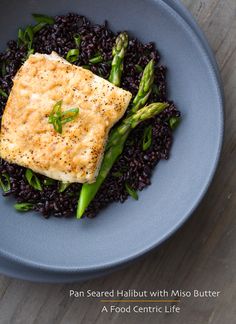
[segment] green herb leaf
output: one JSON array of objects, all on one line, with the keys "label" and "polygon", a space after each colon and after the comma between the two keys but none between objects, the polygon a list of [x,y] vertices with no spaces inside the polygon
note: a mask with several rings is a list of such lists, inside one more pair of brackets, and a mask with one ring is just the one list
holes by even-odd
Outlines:
[{"label": "green herb leaf", "polygon": [[70,50],[69,50],[66,56],[66,60],[71,63],[73,63],[78,60],[79,54],[79,49],[72,49]]},{"label": "green herb leaf", "polygon": [[20,27],[18,30],[18,45],[24,44],[25,43],[24,32]]},{"label": "green herb leaf", "polygon": [[138,196],[137,192],[133,189],[126,183],[125,184],[125,188],[127,192],[133,199],[138,200]]},{"label": "green herb leaf", "polygon": [[150,148],[150,147],[152,143],[152,126],[149,126],[144,129],[143,138],[142,145],[143,151],[144,151]]},{"label": "green herb leaf", "polygon": [[34,49],[32,47],[34,35],[34,29],[31,25],[27,26],[25,30],[22,30],[21,27],[18,31],[18,46],[25,45],[23,46],[27,46],[28,50],[27,54],[25,59],[27,59],[30,55],[34,53]]},{"label": "green herb leaf", "polygon": [[0,90],[0,96],[7,98],[8,98],[8,94],[4,91],[1,89]]},{"label": "green herb leaf", "polygon": [[47,25],[48,24],[41,22],[43,23],[35,24],[37,25],[33,26],[33,30],[34,34],[38,33],[41,29]]},{"label": "green herb leaf", "polygon": [[18,45],[21,45],[28,46],[29,50],[31,48],[33,40],[34,34],[32,26],[29,26],[24,30],[20,28],[18,31]]},{"label": "green herb leaf", "polygon": [[34,209],[34,204],[30,203],[18,203],[14,205],[14,208],[18,211],[22,212],[26,212],[31,210]]},{"label": "green herb leaf", "polygon": [[29,184],[35,189],[41,191],[42,189],[42,187],[40,181],[36,175],[32,170],[28,169],[27,169],[25,173],[25,176]]},{"label": "green herb leaf", "polygon": [[74,119],[79,113],[79,108],[73,108],[71,109],[70,109],[66,111],[62,112],[61,117],[62,115],[62,118],[61,123],[64,124],[69,122],[73,120],[74,120]]},{"label": "green herb leaf", "polygon": [[10,178],[8,174],[6,173],[2,173],[0,176],[0,186],[5,193],[9,191],[10,191],[11,186],[10,182]]},{"label": "green herb leaf", "polygon": [[159,97],[160,93],[159,88],[156,84],[153,84],[152,89],[153,94],[158,95]]},{"label": "green herb leaf", "polygon": [[32,14],[32,15],[36,22],[40,24],[41,23],[50,24],[48,25],[54,24],[55,20],[51,17],[46,15],[38,14]]},{"label": "green herb leaf", "polygon": [[61,120],[59,118],[53,117],[49,117],[49,123],[53,125],[55,131],[58,133],[62,134],[62,127]]},{"label": "green herb leaf", "polygon": [[27,58],[26,56],[27,60],[31,54],[34,54],[34,49],[30,48],[32,49],[29,49],[27,53]]},{"label": "green herb leaf", "polygon": [[141,66],[137,64],[135,66],[136,71],[139,73],[143,72],[143,70],[142,66]]},{"label": "green herb leaf", "polygon": [[116,177],[120,177],[124,174],[122,172],[118,171],[116,172],[114,172],[113,171],[112,176]]},{"label": "green herb leaf", "polygon": [[52,111],[49,116],[48,122],[54,126],[55,131],[61,134],[62,134],[62,125],[67,123],[73,121],[75,118],[79,113],[79,108],[73,108],[63,112],[62,111],[61,106],[62,108],[62,100],[61,100],[55,104]]},{"label": "green herb leaf", "polygon": [[78,48],[80,47],[81,43],[82,40],[80,35],[79,34],[75,34],[77,35],[74,35],[74,39],[75,43]]},{"label": "green herb leaf", "polygon": [[61,193],[65,191],[70,185],[70,183],[66,182],[59,182],[59,190],[58,188],[59,193]]},{"label": "green herb leaf", "polygon": [[88,65],[82,65],[82,68],[89,70],[92,68]]},{"label": "green herb leaf", "polygon": [[62,104],[62,100],[60,100],[54,105],[52,111],[49,116],[49,118],[48,120],[50,124],[52,124],[56,132],[61,133],[62,133],[62,129],[61,118],[62,110],[61,108]]},{"label": "green herb leaf", "polygon": [[180,119],[181,121],[180,117],[171,117],[169,120],[169,126],[170,126],[172,130],[176,129],[180,123]]},{"label": "green herb leaf", "polygon": [[33,25],[33,33],[36,34],[38,32],[47,25],[51,25],[54,24],[55,20],[51,17],[44,15],[36,14],[34,14],[32,15],[37,23],[34,27]]},{"label": "green herb leaf", "polygon": [[103,62],[103,58],[101,54],[99,54],[94,57],[90,59],[89,60],[90,63],[93,64],[97,64]]},{"label": "green herb leaf", "polygon": [[61,117],[62,111],[62,109],[61,109],[63,101],[61,100],[57,102],[53,107],[53,109],[49,117],[49,118],[53,118],[55,114],[57,117]]},{"label": "green herb leaf", "polygon": [[28,43],[29,48],[31,48],[34,36],[34,34],[32,26],[27,26],[27,27],[24,32],[24,36],[25,44],[26,46]]},{"label": "green herb leaf", "polygon": [[47,186],[50,186],[55,184],[55,180],[50,178],[46,178],[48,179],[44,179],[43,184]]}]

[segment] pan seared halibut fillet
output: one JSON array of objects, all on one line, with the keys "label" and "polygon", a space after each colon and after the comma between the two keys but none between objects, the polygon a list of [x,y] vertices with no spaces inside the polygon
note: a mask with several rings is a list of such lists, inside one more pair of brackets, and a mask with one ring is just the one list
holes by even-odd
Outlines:
[{"label": "pan seared halibut fillet", "polygon": [[[101,164],[109,130],[124,114],[132,97],[131,93],[115,86],[104,79],[95,75],[90,71],[71,64],[53,52],[51,55],[39,54],[31,55],[19,70],[14,79],[14,84],[7,103],[2,119],[0,142],[0,155],[5,160],[31,169],[36,172],[57,180],[68,182],[90,183],[95,181]],[[62,111],[74,108],[79,108],[79,114],[71,121],[62,125],[62,134],[55,131],[53,125],[49,123],[49,116],[55,104],[62,100]]]}]

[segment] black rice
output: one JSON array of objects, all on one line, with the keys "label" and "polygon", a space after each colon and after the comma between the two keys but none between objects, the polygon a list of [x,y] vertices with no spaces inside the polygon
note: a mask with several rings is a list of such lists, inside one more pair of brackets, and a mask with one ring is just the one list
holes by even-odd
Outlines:
[{"label": "black rice", "polygon": [[[97,215],[101,209],[112,202],[123,202],[129,197],[125,187],[125,183],[138,191],[151,184],[151,175],[157,163],[162,159],[168,159],[172,143],[172,132],[167,121],[171,117],[180,115],[174,104],[170,102],[170,106],[157,117],[140,125],[131,134],[128,140],[123,153],[113,167],[109,175],[86,212],[86,216],[93,217]],[[63,16],[56,16],[54,25],[47,25],[35,35],[33,45],[35,52],[50,54],[53,50],[64,57],[70,49],[75,48],[74,35],[79,34],[82,39],[79,57],[75,64],[81,66],[90,66],[91,71],[104,78],[108,78],[111,66],[112,50],[116,36],[108,27],[107,22],[102,25],[94,25],[84,17],[76,14],[68,14]],[[80,184],[72,184],[62,193],[58,192],[59,184],[57,180],[51,185],[44,185],[45,176],[38,175],[43,187],[42,191],[35,190],[30,186],[25,178],[25,168],[0,160],[0,173],[7,172],[10,176],[11,189],[4,196],[14,196],[18,202],[29,202],[35,205],[34,209],[43,214],[46,218],[52,215],[59,217],[69,217],[74,216],[81,186]],[[156,63],[155,70],[155,89],[148,102],[161,101],[167,101],[166,74],[166,67],[158,65],[160,57],[153,43],[143,44],[136,39],[130,37],[129,46],[125,57],[124,70],[121,86],[125,89],[131,91],[134,96],[137,92],[143,69],[150,59],[154,58]],[[0,54],[0,89],[10,94],[12,83],[12,79],[22,64],[27,54],[27,49],[23,46],[18,46],[17,41],[9,41],[7,50]],[[148,125],[152,125],[153,141],[151,146],[147,151],[143,151],[142,146],[143,129]],[[102,54],[103,62],[95,65],[88,64],[90,59],[98,54]],[[0,95],[0,118],[2,115],[7,99]]]}]

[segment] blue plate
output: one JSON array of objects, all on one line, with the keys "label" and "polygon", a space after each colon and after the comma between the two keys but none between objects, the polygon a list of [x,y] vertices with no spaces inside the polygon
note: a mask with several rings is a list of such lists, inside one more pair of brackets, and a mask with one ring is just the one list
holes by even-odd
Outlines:
[{"label": "blue plate", "polygon": [[[1,48],[5,47],[5,41],[15,36],[18,26],[25,25],[31,22],[30,15],[33,11],[53,15],[70,11],[75,11],[84,14],[99,24],[106,18],[113,30],[127,30],[145,42],[154,40],[163,58],[162,62],[169,67],[169,80],[170,96],[177,104],[183,115],[183,122],[176,132],[170,160],[159,164],[153,177],[152,186],[142,192],[138,203],[131,200],[122,205],[114,203],[93,220],[86,219],[80,222],[74,220],[44,219],[35,214],[25,215],[15,213],[12,207],[12,201],[1,199],[0,255],[2,256],[2,271],[9,274],[34,280],[59,281],[81,280],[104,273],[133,260],[154,248],[176,230],[187,218],[197,206],[205,193],[213,176],[219,157],[223,135],[223,116],[222,97],[219,78],[214,60],[204,38],[190,16],[179,4],[169,0],[164,1],[115,1],[101,0],[97,3],[92,0],[68,1],[40,1],[34,2],[27,0],[19,2],[2,0],[0,4],[0,11],[9,8],[1,17],[0,26],[5,33],[1,40]],[[17,270],[12,270],[17,264]],[[32,270],[35,275],[30,275]]]}]

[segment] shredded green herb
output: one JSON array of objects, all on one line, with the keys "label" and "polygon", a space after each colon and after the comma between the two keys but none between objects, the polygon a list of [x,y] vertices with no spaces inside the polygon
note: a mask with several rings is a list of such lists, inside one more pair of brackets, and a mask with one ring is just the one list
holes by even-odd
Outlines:
[{"label": "shredded green herb", "polygon": [[79,111],[79,109],[77,108],[73,108],[71,109],[70,109],[64,112],[62,112],[62,118],[61,123],[64,124],[74,120],[74,118],[78,115]]},{"label": "shredded green herb", "polygon": [[139,73],[143,72],[143,70],[142,66],[141,66],[137,64],[135,66],[136,71]]},{"label": "shredded green herb", "polygon": [[33,38],[34,36],[33,27],[29,25],[30,26],[27,26],[25,30],[24,30],[20,28],[18,31],[18,44],[21,45],[27,45],[30,49],[32,46]]},{"label": "shredded green herb", "polygon": [[80,35],[79,34],[75,34],[77,35],[74,35],[74,40],[77,47],[78,49],[80,47],[81,43],[82,40]]},{"label": "shredded green herb", "polygon": [[52,124],[56,132],[61,133],[62,133],[62,129],[61,118],[62,112],[61,108],[62,104],[62,100],[59,100],[54,106],[52,111],[49,116],[49,120],[48,120],[50,124]]},{"label": "shredded green herb", "polygon": [[171,117],[169,120],[169,125],[173,130],[177,128],[180,123],[180,119],[181,121],[180,117]]},{"label": "shredded green herb", "polygon": [[112,176],[116,177],[120,177],[124,174],[120,171],[116,171],[118,172],[114,172],[113,171]]},{"label": "shredded green herb", "polygon": [[35,34],[41,30],[41,29],[47,25],[51,25],[54,24],[55,20],[51,17],[44,15],[38,14],[34,14],[32,15],[35,20],[37,23],[34,27],[33,25],[33,30],[34,34]]},{"label": "shredded green herb", "polygon": [[43,184],[47,186],[50,186],[55,184],[55,180],[50,178],[46,178],[48,179],[44,179]]},{"label": "shredded green herb", "polygon": [[50,24],[48,25],[54,24],[55,20],[51,17],[46,15],[38,14],[32,14],[32,15],[36,22],[40,24],[41,23]]},{"label": "shredded green herb", "polygon": [[156,84],[153,84],[152,89],[153,94],[158,95],[159,97],[160,93],[159,88]]},{"label": "shredded green herb", "polygon": [[82,65],[82,68],[89,70],[92,68],[88,65]]},{"label": "shredded green herb", "polygon": [[29,184],[35,189],[41,191],[42,189],[42,187],[40,181],[36,175],[32,170],[28,169],[27,169],[25,173],[25,176]]},{"label": "shredded green herb", "polygon": [[65,191],[70,185],[70,183],[66,182],[60,182],[59,185],[59,190],[58,188],[59,193],[61,193]]},{"label": "shredded green herb", "polygon": [[4,91],[1,89],[0,90],[0,96],[7,98],[8,98],[8,94]]},{"label": "shredded green herb", "polygon": [[18,211],[22,212],[26,212],[34,209],[34,204],[30,203],[18,203],[14,205],[14,208]]},{"label": "shredded green herb", "polygon": [[47,25],[46,23],[38,23],[40,24],[35,24],[37,25],[33,26],[33,30],[34,34],[38,33],[41,29]]},{"label": "shredded green herb", "polygon": [[28,57],[32,54],[34,54],[34,49],[32,48],[28,50],[27,54],[27,58],[30,58]]},{"label": "shredded green herb", "polygon": [[73,108],[66,111],[62,112],[62,100],[59,100],[54,106],[52,111],[49,116],[49,118],[48,120],[50,124],[52,124],[56,132],[62,134],[62,125],[69,122],[73,121],[75,118],[79,113],[79,108]]},{"label": "shredded green herb", "polygon": [[138,200],[138,195],[136,191],[127,184],[129,183],[125,183],[125,188],[127,192],[133,199]]},{"label": "shredded green herb", "polygon": [[69,50],[66,56],[66,60],[71,63],[73,63],[77,61],[79,56],[79,49],[72,49],[70,50]]},{"label": "shredded green herb", "polygon": [[34,33],[33,27],[29,25],[30,26],[27,26],[25,30],[24,30],[20,28],[18,31],[18,46],[20,46],[22,45],[27,47],[28,51],[26,56],[26,60],[29,56],[29,55],[34,53],[34,49],[32,47],[33,43]]},{"label": "shredded green herb", "polygon": [[33,16],[37,24],[34,26],[29,25],[24,29],[20,28],[18,31],[18,46],[23,46],[27,47],[28,51],[27,50],[26,60],[29,56],[30,55],[34,53],[33,43],[34,35],[34,34],[40,31],[45,25],[52,24],[55,22],[53,18],[43,15],[37,14],[33,14]]},{"label": "shredded green herb", "polygon": [[90,59],[89,60],[90,63],[93,64],[97,64],[103,62],[103,58],[101,54],[97,54],[97,55]]},{"label": "shredded green herb", "polygon": [[148,126],[144,129],[143,138],[142,145],[143,151],[144,151],[150,148],[150,147],[152,143],[152,126]]},{"label": "shredded green herb", "polygon": [[10,191],[11,186],[10,182],[10,178],[8,174],[6,173],[2,173],[0,176],[0,186],[5,193]]}]

